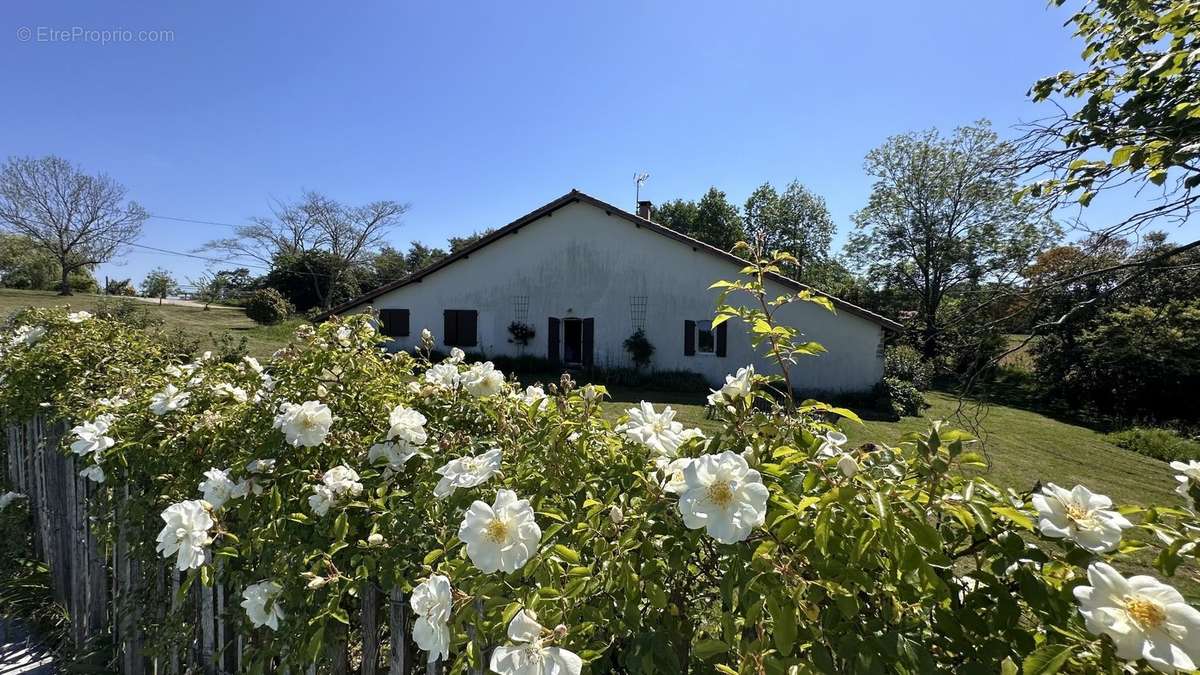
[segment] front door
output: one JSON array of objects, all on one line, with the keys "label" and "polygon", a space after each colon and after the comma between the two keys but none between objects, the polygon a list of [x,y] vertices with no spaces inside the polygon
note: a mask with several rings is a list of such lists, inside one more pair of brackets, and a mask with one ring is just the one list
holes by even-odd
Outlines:
[{"label": "front door", "polygon": [[583,364],[583,323],[580,319],[568,318],[563,321],[563,355],[565,364],[579,365]]}]

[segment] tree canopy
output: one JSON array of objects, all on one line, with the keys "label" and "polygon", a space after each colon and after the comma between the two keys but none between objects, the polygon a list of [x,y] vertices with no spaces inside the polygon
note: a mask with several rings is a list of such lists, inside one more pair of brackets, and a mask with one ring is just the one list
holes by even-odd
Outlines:
[{"label": "tree canopy", "polygon": [[88,270],[111,259],[140,236],[142,225],[148,215],[136,202],[126,200],[126,188],[105,174],[90,175],[61,157],[50,155],[40,158],[10,157],[0,170],[0,224],[10,231],[27,237],[58,264],[60,294],[72,294],[71,275],[79,270]]},{"label": "tree canopy", "polygon": [[824,199],[794,180],[789,183],[781,194],[769,183],[765,183],[756,189],[747,200],[743,211],[746,234],[766,251],[783,251],[791,254],[797,262],[787,264],[785,271],[800,282],[815,284],[825,280],[824,268],[828,262],[830,245],[836,229]]},{"label": "tree canopy", "polygon": [[698,202],[681,199],[677,199],[665,202],[652,210],[651,219],[671,229],[709,244],[719,249],[728,251],[738,242],[746,238],[741,216],[736,206],[729,201],[724,191],[711,187]]},{"label": "tree canopy", "polygon": [[[904,289],[916,299],[922,350],[926,357],[938,356],[941,335],[950,325],[975,315],[984,299],[968,297],[967,291],[985,286],[992,289],[1019,281],[1019,272],[1059,234],[1056,226],[1031,203],[1013,200],[1019,187],[1007,170],[1015,156],[1015,148],[999,139],[986,121],[957,129],[947,137],[934,130],[894,136],[868,154],[864,168],[875,180],[867,205],[854,216],[856,230],[845,247],[851,262],[875,284],[887,284]],[[952,317],[943,313],[945,299],[959,295]]]}]

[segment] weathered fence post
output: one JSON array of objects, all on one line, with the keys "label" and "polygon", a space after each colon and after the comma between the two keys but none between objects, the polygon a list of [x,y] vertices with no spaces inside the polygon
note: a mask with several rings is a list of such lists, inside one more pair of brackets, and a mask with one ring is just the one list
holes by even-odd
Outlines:
[{"label": "weathered fence post", "polygon": [[408,647],[407,625],[408,621],[408,607],[404,593],[399,586],[394,586],[390,589],[389,598],[389,622],[390,644],[389,675],[409,675],[412,671],[412,655]]},{"label": "weathered fence post", "polygon": [[379,643],[379,631],[377,615],[379,595],[375,583],[369,580],[365,584],[361,594],[362,607],[362,658],[361,675],[376,675],[378,663]]}]

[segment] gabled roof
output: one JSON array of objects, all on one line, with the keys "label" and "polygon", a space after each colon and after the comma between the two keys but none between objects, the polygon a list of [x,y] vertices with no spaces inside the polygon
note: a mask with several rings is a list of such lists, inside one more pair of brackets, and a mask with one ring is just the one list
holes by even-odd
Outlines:
[{"label": "gabled roof", "polygon": [[[473,253],[535,221],[552,214],[559,209],[574,203],[584,203],[605,211],[610,216],[619,217],[635,225],[674,240],[692,248],[726,260],[740,269],[750,264],[747,260],[617,207],[574,189],[568,193],[494,231],[467,247],[403,278],[384,285],[340,305],[317,317],[321,320],[367,303],[393,290],[421,281],[426,277],[460,260],[468,258]],[[838,309],[876,323],[890,330],[899,330],[903,327],[897,322],[784,276],[772,273],[771,280],[796,290],[808,290],[829,298]]]}]

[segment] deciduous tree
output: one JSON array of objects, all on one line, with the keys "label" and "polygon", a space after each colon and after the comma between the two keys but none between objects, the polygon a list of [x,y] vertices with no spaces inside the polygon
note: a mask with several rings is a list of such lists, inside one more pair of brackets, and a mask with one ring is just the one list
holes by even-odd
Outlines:
[{"label": "deciduous tree", "polygon": [[788,266],[785,272],[799,281],[812,284],[820,281],[819,269],[828,259],[829,249],[836,228],[823,198],[807,189],[797,181],[791,181],[781,195],[770,183],[764,183],[752,193],[745,203],[744,214],[746,234],[766,251],[778,250],[790,253],[797,262]]},{"label": "deciduous tree", "polygon": [[[904,289],[915,299],[920,325],[919,343],[927,359],[939,355],[942,335],[947,328],[977,314],[989,297],[1019,280],[1019,274],[1058,234],[1057,226],[1030,203],[1013,200],[1019,187],[1007,169],[1014,163],[1014,148],[998,138],[985,121],[944,136],[935,130],[897,135],[868,154],[864,168],[875,180],[867,205],[854,216],[857,231],[851,236],[846,249],[851,261],[873,281]],[[954,312],[943,312],[944,302],[957,295]]]},{"label": "deciduous tree", "polygon": [[28,237],[52,258],[59,267],[59,290],[62,295],[72,295],[71,275],[78,270],[88,270],[111,259],[128,244],[136,240],[148,215],[136,202],[126,201],[126,188],[104,174],[90,175],[61,157],[51,155],[40,158],[11,157],[0,170],[0,224],[10,231]]}]

